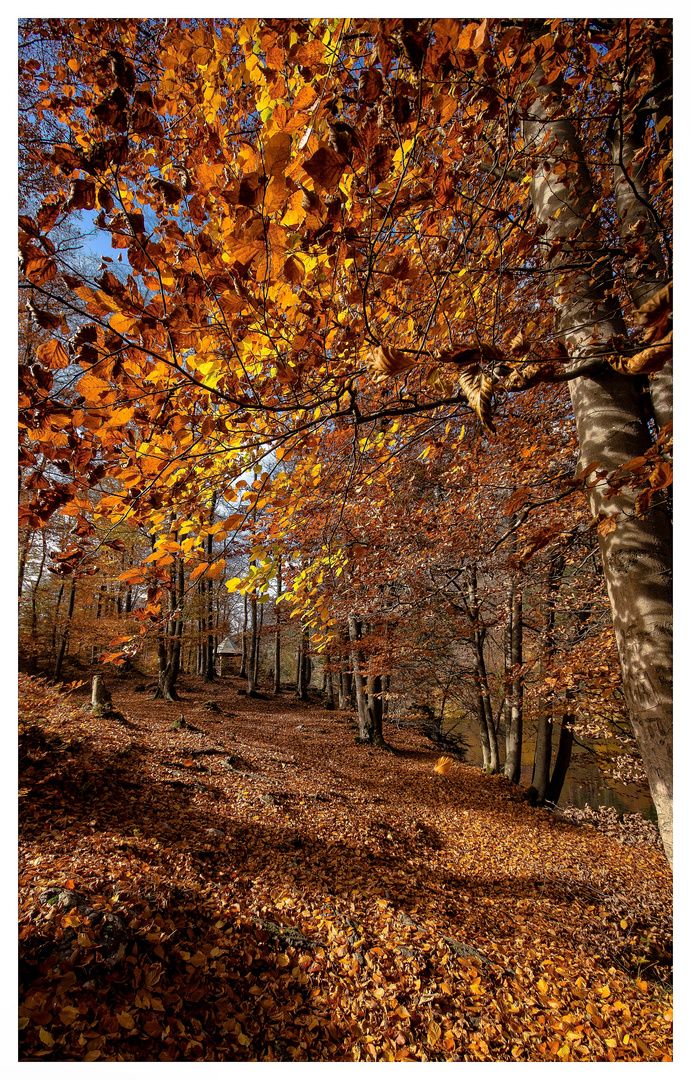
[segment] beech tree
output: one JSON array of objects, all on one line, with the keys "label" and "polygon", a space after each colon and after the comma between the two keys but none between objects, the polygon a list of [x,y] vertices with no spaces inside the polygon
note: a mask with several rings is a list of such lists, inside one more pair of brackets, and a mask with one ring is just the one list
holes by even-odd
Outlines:
[{"label": "beech tree", "polygon": [[[272,521],[253,555],[251,596],[275,577],[277,546],[297,535],[307,507],[327,524],[323,547],[285,587],[285,600],[311,629],[311,647],[326,647],[343,632],[321,587],[325,575],[368,575],[367,537],[339,532],[339,507],[376,489],[394,504],[403,456],[415,453],[426,471],[450,444],[458,460],[455,510],[471,517],[479,506],[464,497],[474,453],[495,469],[510,447],[516,407],[564,443],[561,462],[530,446],[556,501],[585,497],[600,546],[627,703],[671,861],[671,567],[669,486],[671,482],[671,24],[666,20],[247,19],[239,20],[34,19],[23,23],[22,80],[35,88],[30,123],[62,132],[38,152],[54,183],[36,211],[20,216],[21,279],[35,319],[53,335],[22,368],[23,462],[30,475],[46,459],[69,474],[38,486],[22,509],[24,527],[36,529],[56,511],[74,519],[77,544],[94,516],[157,528],[164,559],[167,523],[184,511],[190,543],[178,553],[194,580],[215,570],[205,551],[210,490],[238,509],[217,524],[229,548],[252,514],[268,506]],[[88,218],[113,250],[94,274],[84,272],[51,241],[51,231],[76,214]],[[529,485],[513,485],[510,507],[485,507],[494,518],[517,513],[521,538],[535,552],[558,540],[548,527],[527,536],[538,513]],[[95,508],[84,499],[99,474],[113,480]],[[566,385],[574,412],[567,423],[554,407]],[[571,477],[574,422],[580,461]],[[344,618],[367,620],[369,612],[352,606]],[[371,522],[384,511],[372,501]]]}]

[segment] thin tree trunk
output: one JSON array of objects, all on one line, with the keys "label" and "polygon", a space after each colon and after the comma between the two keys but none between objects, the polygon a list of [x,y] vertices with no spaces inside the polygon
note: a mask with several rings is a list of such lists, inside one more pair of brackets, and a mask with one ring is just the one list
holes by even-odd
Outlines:
[{"label": "thin tree trunk", "polygon": [[52,630],[50,655],[54,656],[56,652],[57,631],[59,612],[64,591],[64,578],[61,582],[56,604],[54,620]]},{"label": "thin tree trunk", "polygon": [[167,639],[160,637],[158,646],[159,668],[158,686],[153,698],[162,698],[168,701],[179,701],[176,684],[180,669],[183,622],[182,606],[184,595],[184,563],[177,556],[171,568],[169,592],[169,616],[166,629]]},{"label": "thin tree trunk", "polygon": [[384,745],[383,730],[382,685],[381,675],[369,675],[367,681],[367,703],[369,718],[369,725],[372,743],[377,746]]},{"label": "thin tree trunk", "polygon": [[523,709],[522,704],[523,693],[522,686],[522,675],[519,670],[522,663],[522,599],[520,589],[512,585],[510,591],[511,604],[509,640],[510,664],[510,693],[508,697],[508,723],[506,735],[506,756],[504,774],[515,783],[519,784],[521,777]]},{"label": "thin tree trunk", "polygon": [[250,695],[254,694],[256,689],[256,663],[257,641],[257,601],[256,592],[252,592],[250,599],[250,616],[251,636],[249,653],[247,661],[247,674],[248,688],[247,693]]},{"label": "thin tree trunk", "polygon": [[247,594],[243,593],[243,628],[241,637],[242,643],[241,661],[239,673],[239,677],[243,678],[247,678],[247,637],[248,615],[248,605]]},{"label": "thin tree trunk", "polygon": [[34,535],[34,530],[27,530],[24,540],[20,547],[18,573],[18,596],[20,600],[22,596],[24,579],[28,554]]},{"label": "thin tree trunk", "polygon": [[276,625],[274,641],[274,693],[281,693],[281,609],[278,601],[282,590],[282,562],[280,554],[277,560],[276,583],[276,596],[275,615]]},{"label": "thin tree trunk", "polygon": [[36,648],[35,644],[37,635],[37,626],[38,622],[37,611],[37,596],[38,590],[43,574],[47,553],[47,546],[45,530],[42,530],[42,552],[38,570],[31,587],[31,603],[32,607],[31,622],[31,636],[33,651],[31,656],[36,656]]},{"label": "thin tree trunk", "polygon": [[307,627],[303,627],[301,632],[300,643],[298,649],[296,683],[296,694],[301,701],[307,701],[310,673],[308,661],[309,639],[309,631]]},{"label": "thin tree trunk", "polygon": [[492,712],[484,656],[485,629],[480,625],[479,606],[477,596],[477,576],[475,566],[471,566],[469,573],[468,588],[468,612],[473,624],[473,658],[477,697],[476,702],[476,713],[478,721],[479,736],[483,754],[483,768],[490,773],[496,773],[499,769],[499,753],[496,729]]},{"label": "thin tree trunk", "polygon": [[331,655],[327,654],[324,667],[325,688],[324,699],[325,708],[329,711],[333,710],[335,707],[333,678],[332,663],[333,663]]},{"label": "thin tree trunk", "polygon": [[558,805],[564,783],[570,763],[574,737],[573,723],[576,717],[571,713],[564,713],[562,717],[556,758],[550,781],[546,793],[546,801]]},{"label": "thin tree trunk", "polygon": [[[350,710],[352,694],[351,675],[348,667],[347,656],[343,654],[340,661],[339,690],[339,701],[338,706],[339,710]],[[344,649],[347,648],[349,639],[347,630],[341,633],[341,644]]]},{"label": "thin tree trunk", "polygon": [[372,742],[372,733],[366,699],[366,689],[363,674],[365,664],[364,655],[358,646],[361,636],[361,623],[354,617],[349,617],[348,622],[349,634],[351,645],[351,655],[359,724],[359,733],[361,741]]},{"label": "thin tree trunk", "polygon": [[[202,640],[203,676],[205,682],[213,682],[215,678],[215,656],[213,627],[214,615],[214,592],[213,581],[210,579],[205,582],[205,594],[206,602],[204,615],[205,621],[205,635]],[[209,533],[205,542],[207,560],[211,564],[213,553],[213,536]],[[209,513],[209,527],[213,526],[217,493],[213,491]]]},{"label": "thin tree trunk", "polygon": [[[627,487],[611,492],[605,478],[634,458],[643,456],[651,443],[637,382],[605,365],[601,374],[573,379],[569,384],[580,448],[579,472],[587,470],[587,495],[592,516],[600,520],[611,518],[616,528],[599,531],[598,537],[622,671],[622,682],[632,724],[657,812],[660,832],[670,864],[673,858],[671,525],[665,507],[652,507],[641,517],[635,507],[636,492]],[[600,253],[600,231],[591,181],[573,124],[560,115],[560,104],[554,83],[548,87],[553,100],[548,106],[541,96],[537,79],[538,97],[530,109],[533,119],[523,125],[527,152],[539,160],[530,190],[538,224],[544,226],[543,243],[561,242],[549,261],[557,310],[558,332],[575,364],[606,351],[614,337],[624,338],[627,329],[612,290],[612,270]],[[577,256],[578,268],[567,269]]]},{"label": "thin tree trunk", "polygon": [[[537,791],[536,799],[540,803],[545,801],[550,775],[552,748],[552,729],[553,725],[551,704],[543,699],[539,705],[532,785]],[[558,555],[550,564],[546,586],[546,593],[543,607],[544,629],[540,662],[541,674],[544,678],[551,665],[554,654],[554,635],[555,601],[565,563],[563,555]]]},{"label": "thin tree trunk", "polygon": [[259,623],[254,658],[254,679],[255,691],[258,687],[259,679],[259,669],[261,649],[261,634],[263,625],[264,611],[264,604],[259,604]]},{"label": "thin tree trunk", "polygon": [[54,677],[56,681],[60,680],[62,666],[69,638],[70,626],[73,614],[76,588],[76,582],[73,574],[71,581],[67,612],[65,624],[63,628],[54,666]]}]

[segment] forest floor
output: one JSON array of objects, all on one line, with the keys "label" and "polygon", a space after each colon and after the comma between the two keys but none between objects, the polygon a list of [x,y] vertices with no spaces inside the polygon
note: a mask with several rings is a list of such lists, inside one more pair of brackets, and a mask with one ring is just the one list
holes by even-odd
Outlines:
[{"label": "forest floor", "polygon": [[92,716],[85,686],[62,698],[33,679],[20,677],[20,1061],[671,1061],[671,874],[660,852],[563,821],[521,802],[515,785],[459,763],[444,777],[432,770],[439,753],[416,732],[390,724],[384,733],[396,752],[356,744],[352,716],[299,703],[290,692],[250,699],[238,693],[244,682],[231,677],[209,685],[183,675],[179,704],[152,701],[135,676],[107,681],[120,717]]}]

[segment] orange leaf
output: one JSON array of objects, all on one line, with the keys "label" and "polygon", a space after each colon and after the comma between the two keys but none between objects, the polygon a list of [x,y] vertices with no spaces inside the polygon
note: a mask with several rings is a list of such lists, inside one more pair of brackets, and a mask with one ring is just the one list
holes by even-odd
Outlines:
[{"label": "orange leaf", "polygon": [[68,366],[70,361],[65,349],[59,341],[53,339],[40,345],[37,350],[37,356],[41,363],[50,368],[60,369]]}]

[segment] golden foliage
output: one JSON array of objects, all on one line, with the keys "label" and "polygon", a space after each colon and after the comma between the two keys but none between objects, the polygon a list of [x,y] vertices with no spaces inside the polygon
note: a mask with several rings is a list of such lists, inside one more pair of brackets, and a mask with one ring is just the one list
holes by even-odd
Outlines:
[{"label": "golden foliage", "polygon": [[394,376],[410,369],[414,366],[414,359],[409,355],[404,354],[398,350],[384,346],[380,346],[368,352],[364,361],[372,381],[376,383],[382,383]]}]

